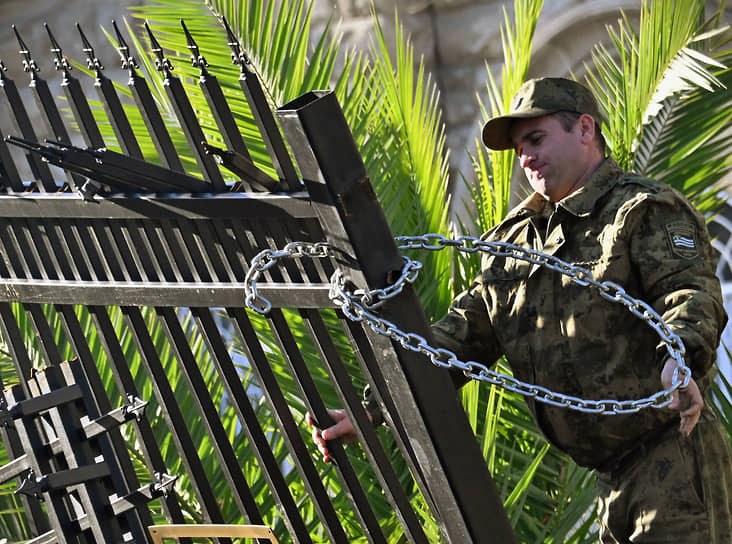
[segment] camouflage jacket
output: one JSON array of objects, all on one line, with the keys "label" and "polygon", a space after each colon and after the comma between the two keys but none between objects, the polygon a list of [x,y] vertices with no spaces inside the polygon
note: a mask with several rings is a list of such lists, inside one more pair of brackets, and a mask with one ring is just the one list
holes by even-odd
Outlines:
[{"label": "camouflage jacket", "polygon": [[[623,287],[630,295],[651,305],[682,339],[686,347],[688,363],[702,389],[710,378],[721,333],[726,321],[719,282],[715,275],[716,261],[704,219],[681,194],[662,183],[624,173],[614,160],[607,159],[584,186],[555,205],[534,193],[482,238],[539,250],[590,270],[597,281],[612,281]],[[436,343],[455,352],[461,360],[473,360],[490,364],[505,353],[516,378],[562,393],[588,399],[638,399],[661,390],[660,371],[667,354],[656,332],[618,303],[605,300],[596,290],[572,284],[566,275],[512,258],[485,256],[481,272],[470,288],[455,299],[447,315],[432,327]],[[529,400],[529,407],[547,438],[584,466],[598,467],[623,453],[649,433],[678,421],[678,414],[665,409],[647,408],[630,415],[590,415]]]}]

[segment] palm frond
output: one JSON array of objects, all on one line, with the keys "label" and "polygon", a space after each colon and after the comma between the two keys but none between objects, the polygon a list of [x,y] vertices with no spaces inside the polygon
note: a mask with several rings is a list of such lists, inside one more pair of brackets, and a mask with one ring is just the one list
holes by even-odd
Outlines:
[{"label": "palm frond", "polygon": [[699,29],[702,22],[704,3],[697,0],[679,0],[672,2],[652,0],[642,2],[639,29],[637,33],[624,13],[617,29],[610,27],[608,31],[614,49],[610,51],[600,44],[593,52],[593,66],[588,73],[587,80],[605,113],[607,123],[604,131],[614,157],[627,171],[636,169],[635,158],[647,126],[664,108],[664,103],[675,98],[683,97],[698,89],[710,91],[722,85],[710,68],[719,68],[720,64],[710,56],[694,50],[693,46],[700,34]]}]

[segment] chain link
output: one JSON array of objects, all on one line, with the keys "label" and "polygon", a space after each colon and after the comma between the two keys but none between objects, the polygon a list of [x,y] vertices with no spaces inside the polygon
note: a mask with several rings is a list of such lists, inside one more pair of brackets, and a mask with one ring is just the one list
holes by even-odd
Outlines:
[{"label": "chain link", "polygon": [[[552,391],[542,386],[526,383],[511,376],[492,370],[484,364],[474,361],[463,362],[450,350],[430,346],[425,338],[415,333],[404,332],[393,323],[376,315],[372,311],[400,293],[406,285],[414,283],[422,264],[406,257],[400,277],[391,285],[383,289],[348,291],[342,272],[338,269],[332,276],[329,296],[349,320],[366,323],[374,332],[390,338],[406,349],[426,355],[435,366],[461,371],[466,377],[488,383],[553,406],[572,409],[586,413],[610,415],[633,413],[647,407],[662,408],[671,403],[673,391],[687,387],[692,374],[684,361],[685,349],[681,339],[667,325],[654,309],[644,302],[629,296],[621,286],[609,281],[601,282],[594,279],[590,271],[547,254],[505,242],[488,242],[472,236],[461,236],[451,239],[439,234],[426,234],[421,236],[405,236],[395,237],[400,249],[420,249],[434,251],[450,248],[469,254],[481,252],[500,257],[509,257],[541,266],[565,275],[575,284],[596,289],[604,299],[624,305],[631,313],[647,323],[659,336],[669,355],[677,364],[670,387],[647,397],[635,400],[588,400]],[[272,305],[258,294],[256,283],[261,274],[283,259],[308,257],[321,258],[329,256],[330,247],[327,243],[291,242],[280,251],[267,249],[255,256],[245,279],[246,306],[261,314],[267,314]]]}]

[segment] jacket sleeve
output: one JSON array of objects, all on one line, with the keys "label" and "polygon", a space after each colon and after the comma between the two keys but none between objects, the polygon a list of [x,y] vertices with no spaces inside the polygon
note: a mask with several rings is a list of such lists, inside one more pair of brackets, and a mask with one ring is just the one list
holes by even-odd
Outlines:
[{"label": "jacket sleeve", "polygon": [[[458,359],[465,362],[472,360],[491,365],[500,357],[501,353],[491,322],[483,295],[483,284],[481,274],[474,281],[471,287],[456,297],[450,307],[446,315],[432,326],[432,332],[436,347],[452,351]],[[470,380],[459,371],[450,373],[456,386],[460,387]]]},{"label": "jacket sleeve", "polygon": [[[682,340],[686,349],[686,362],[697,379],[705,376],[713,366],[721,334],[728,318],[723,306],[720,283],[716,275],[717,256],[712,246],[704,218],[681,194],[669,188],[638,198],[629,208],[626,226],[630,226],[630,255],[644,291],[644,300],[654,308],[667,324]],[[664,343],[658,343],[659,365],[667,358]]]}]

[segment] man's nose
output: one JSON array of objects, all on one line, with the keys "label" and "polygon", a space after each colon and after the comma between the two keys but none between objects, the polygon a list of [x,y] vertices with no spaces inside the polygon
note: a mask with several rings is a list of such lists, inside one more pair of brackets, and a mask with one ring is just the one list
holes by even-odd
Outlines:
[{"label": "man's nose", "polygon": [[522,150],[519,156],[519,161],[521,168],[528,168],[532,162],[533,162],[534,158],[533,154],[529,153],[526,150]]}]

